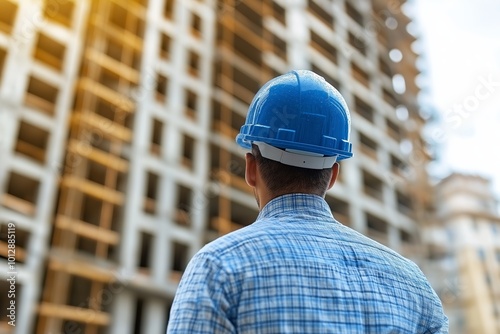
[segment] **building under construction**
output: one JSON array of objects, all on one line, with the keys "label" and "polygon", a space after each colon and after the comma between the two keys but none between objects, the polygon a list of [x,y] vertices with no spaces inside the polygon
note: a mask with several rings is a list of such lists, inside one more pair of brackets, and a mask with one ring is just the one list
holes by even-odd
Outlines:
[{"label": "building under construction", "polygon": [[[312,69],[341,91],[351,109],[355,158],[342,162],[339,182],[326,196],[337,220],[418,261],[419,223],[426,221],[428,184],[425,166],[430,158],[420,133],[424,124],[417,101],[415,37],[409,33],[410,20],[403,11],[404,1],[366,0],[226,0],[0,0],[0,311],[0,333],[164,333],[168,320],[170,305],[183,270],[192,255],[206,243],[226,233],[252,223],[258,212],[252,192],[244,180],[244,154],[234,142],[254,93],[266,80],[292,69]],[[8,305],[8,223],[15,223],[16,259],[16,327],[11,327],[3,313]]]},{"label": "building under construction", "polygon": [[425,265],[431,282],[441,298],[450,322],[450,333],[464,334],[469,333],[494,334],[500,333],[500,216],[497,211],[498,201],[493,194],[490,180],[474,175],[453,174],[440,182],[436,187],[436,199],[440,204],[436,211],[437,220],[425,227],[424,239],[429,245],[429,258]]}]

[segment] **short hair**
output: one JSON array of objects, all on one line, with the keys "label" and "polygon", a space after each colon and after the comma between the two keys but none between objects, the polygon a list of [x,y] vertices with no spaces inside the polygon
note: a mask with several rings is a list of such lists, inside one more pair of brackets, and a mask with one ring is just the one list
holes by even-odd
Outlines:
[{"label": "short hair", "polygon": [[257,166],[261,174],[263,179],[272,194],[278,195],[290,193],[309,193],[324,196],[328,188],[331,177],[332,168],[318,169],[310,169],[286,165],[276,161],[266,158],[262,156],[258,147],[254,143],[252,146],[252,153],[256,160]]}]

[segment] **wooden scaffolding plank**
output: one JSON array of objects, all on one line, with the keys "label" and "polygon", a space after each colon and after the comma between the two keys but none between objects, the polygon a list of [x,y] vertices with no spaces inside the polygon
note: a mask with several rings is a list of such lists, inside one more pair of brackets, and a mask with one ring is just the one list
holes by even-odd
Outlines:
[{"label": "wooden scaffolding plank", "polygon": [[60,70],[62,66],[62,60],[57,57],[41,49],[37,48],[36,50],[35,48],[35,58],[57,69],[58,70]]},{"label": "wooden scaffolding plank", "polygon": [[27,92],[25,97],[25,101],[24,102],[26,106],[39,110],[40,110],[50,115],[54,114],[55,104],[52,103],[40,97],[33,94]]},{"label": "wooden scaffolding plank", "polygon": [[78,178],[74,176],[64,176],[61,182],[61,186],[66,187],[73,188],[78,190],[93,197],[118,205],[122,205],[124,201],[124,197],[123,194],[113,189],[108,188],[99,184],[84,179]]},{"label": "wooden scaffolding plank", "polygon": [[105,326],[109,325],[110,321],[110,315],[105,312],[94,310],[71,306],[65,305],[58,305],[46,302],[42,302],[38,307],[38,311],[41,316],[71,320],[82,323],[88,324],[92,324],[96,325]]},{"label": "wooden scaffolding plank", "polygon": [[127,160],[123,159],[111,154],[102,151],[96,148],[86,145],[82,150],[81,143],[73,138],[68,145],[68,151],[72,153],[76,153],[83,157],[98,163],[102,165],[120,172],[127,173],[129,164]]},{"label": "wooden scaffolding plank", "polygon": [[134,34],[125,30],[120,29],[112,25],[106,25],[106,29],[102,29],[102,23],[99,21],[97,16],[94,16],[91,20],[92,25],[98,28],[100,33],[101,32],[107,35],[106,36],[110,37],[116,41],[122,42],[126,46],[138,51],[142,51],[143,44],[143,40]]},{"label": "wooden scaffolding plank", "polygon": [[73,275],[86,278],[92,280],[106,283],[110,283],[115,281],[115,275],[110,271],[90,264],[85,262],[72,259],[71,261],[63,260],[58,260],[51,257],[48,267],[52,270],[60,272],[64,272]]},{"label": "wooden scaffolding plank", "polygon": [[78,82],[77,87],[78,89],[85,90],[107,101],[112,104],[118,106],[122,110],[130,113],[135,110],[135,104],[131,99],[124,95],[120,94],[96,81],[89,78],[81,78]]},{"label": "wooden scaffolding plank", "polygon": [[23,214],[28,216],[32,216],[35,214],[36,210],[36,206],[32,203],[7,193],[4,193],[1,198],[1,204],[6,207],[15,211]]},{"label": "wooden scaffolding plank", "polygon": [[24,141],[18,140],[16,144],[15,150],[26,155],[34,158],[39,161],[43,162],[45,161],[45,157],[46,151],[43,149]]},{"label": "wooden scaffolding plank", "polygon": [[139,82],[140,76],[139,72],[124,64],[108,56],[93,49],[87,50],[85,55],[89,60],[94,62],[98,65],[102,67],[106,68],[119,75],[130,82],[136,84]]},{"label": "wooden scaffolding plank", "polygon": [[83,221],[59,215],[56,220],[56,227],[62,229],[70,231],[80,236],[109,244],[116,245],[118,244],[120,238],[119,233],[94,225],[87,223]]},{"label": "wooden scaffolding plank", "polygon": [[75,124],[85,124],[95,129],[99,130],[99,133],[106,137],[110,138],[115,138],[126,142],[130,142],[132,138],[132,131],[124,127],[118,123],[116,123],[109,119],[99,115],[92,113],[84,113],[81,112],[73,114],[72,121]]},{"label": "wooden scaffolding plank", "polygon": [[262,37],[256,34],[251,28],[244,25],[238,23],[237,19],[233,17],[226,16],[221,22],[226,29],[231,29],[232,33],[245,38],[245,40],[253,45],[261,47],[264,44],[270,43],[265,41]]}]

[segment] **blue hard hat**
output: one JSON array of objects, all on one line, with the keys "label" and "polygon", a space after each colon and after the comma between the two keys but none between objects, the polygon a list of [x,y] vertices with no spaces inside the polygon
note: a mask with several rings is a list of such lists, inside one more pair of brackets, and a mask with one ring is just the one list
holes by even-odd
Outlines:
[{"label": "blue hard hat", "polygon": [[270,80],[257,92],[250,105],[245,124],[241,128],[236,140],[241,147],[249,149],[253,143],[263,143],[276,148],[304,155],[312,155],[328,157],[336,156],[336,161],[352,157],[352,145],[349,141],[350,131],[350,114],[346,102],[339,92],[322,77],[308,70],[295,70]]}]

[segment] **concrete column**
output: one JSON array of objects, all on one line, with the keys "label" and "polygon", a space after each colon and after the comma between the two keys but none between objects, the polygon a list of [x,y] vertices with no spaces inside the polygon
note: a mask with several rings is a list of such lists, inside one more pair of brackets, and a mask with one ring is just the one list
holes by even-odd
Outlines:
[{"label": "concrete column", "polygon": [[112,316],[111,318],[112,322],[109,328],[109,334],[136,334],[132,332],[135,319],[136,303],[136,299],[134,295],[131,291],[126,290],[116,295],[113,304]]},{"label": "concrete column", "polygon": [[309,42],[309,27],[306,20],[307,4],[306,0],[290,0],[285,2],[287,33],[287,57],[289,60],[289,65],[290,69],[308,69],[310,66],[307,54],[307,50]]},{"label": "concrete column", "polygon": [[144,317],[141,330],[141,333],[165,333],[166,327],[165,328],[167,318],[166,307],[164,303],[160,301],[156,300],[150,300],[145,303],[144,312]]},{"label": "concrete column", "polygon": [[389,224],[387,228],[388,228],[388,245],[389,247],[397,252],[400,252],[401,248],[401,242],[399,230],[395,225]]}]

